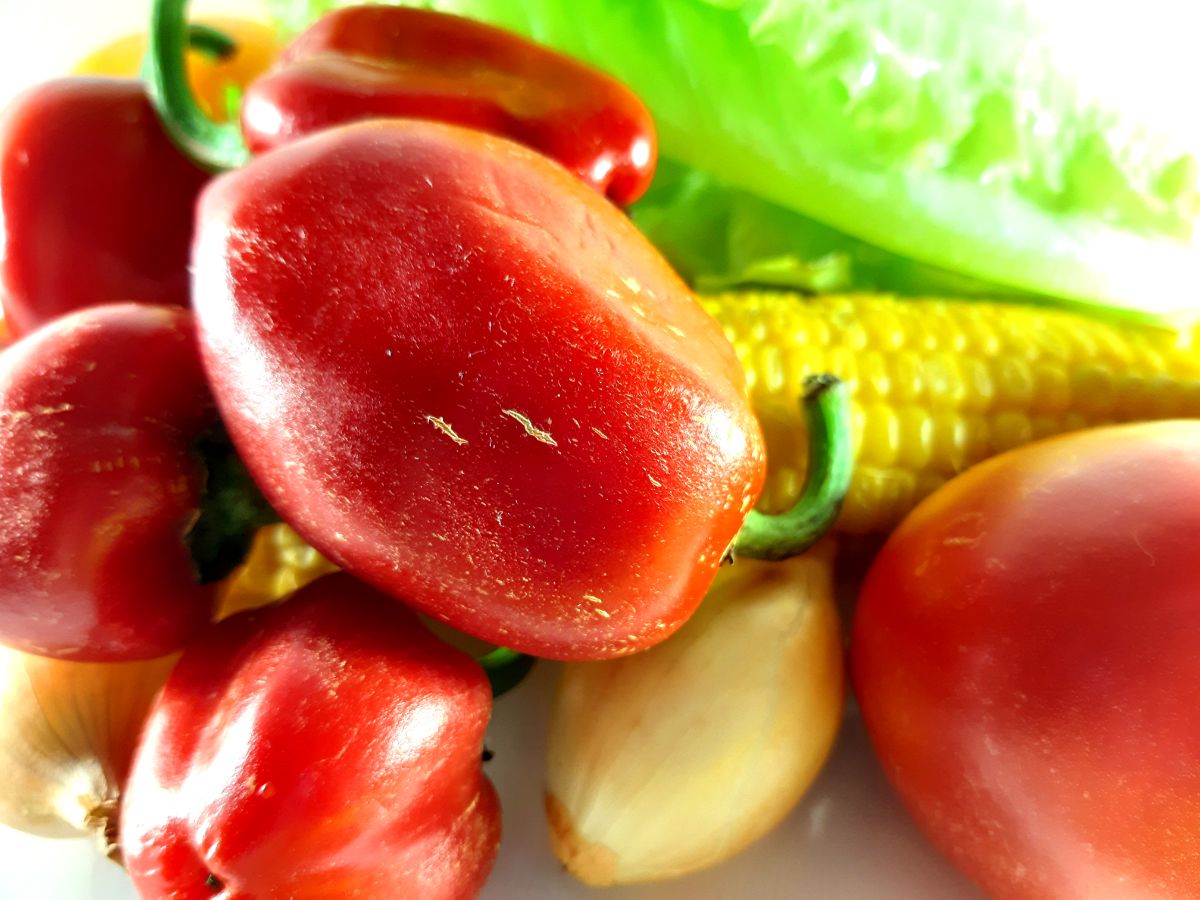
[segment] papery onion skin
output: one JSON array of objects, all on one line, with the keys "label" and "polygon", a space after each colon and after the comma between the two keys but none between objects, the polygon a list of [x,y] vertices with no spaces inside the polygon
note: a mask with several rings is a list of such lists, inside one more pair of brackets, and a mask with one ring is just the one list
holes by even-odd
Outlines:
[{"label": "papery onion skin", "polygon": [[0,824],[43,837],[76,837],[94,833],[108,856],[119,856],[115,841],[120,794],[143,723],[153,700],[179,655],[128,663],[86,663],[45,658],[0,646]]},{"label": "papery onion skin", "polygon": [[695,615],[677,634],[647,652],[619,660],[566,666],[551,714],[545,801],[553,850],[572,875],[588,884],[605,885],[663,880],[707,868],[732,856],[774,828],[803,796],[827,758],[841,723],[845,689],[841,630],[833,596],[830,547],[827,543],[804,555],[776,564],[745,559],[722,571]]}]

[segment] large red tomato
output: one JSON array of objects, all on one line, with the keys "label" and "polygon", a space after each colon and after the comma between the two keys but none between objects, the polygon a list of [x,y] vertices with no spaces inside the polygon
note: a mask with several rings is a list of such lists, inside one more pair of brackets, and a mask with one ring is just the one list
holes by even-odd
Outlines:
[{"label": "large red tomato", "polygon": [[955,479],[918,508],[889,540],[869,572],[858,607],[851,646],[852,677],[869,732],[888,776],[923,830],[951,859],[997,898],[1200,898],[1200,420],[1105,428],[1032,445],[992,460]]}]

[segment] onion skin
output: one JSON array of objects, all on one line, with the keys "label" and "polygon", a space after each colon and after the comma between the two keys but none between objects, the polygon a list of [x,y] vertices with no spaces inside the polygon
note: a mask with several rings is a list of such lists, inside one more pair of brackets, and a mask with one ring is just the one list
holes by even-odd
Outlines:
[{"label": "onion skin", "polygon": [[179,655],[127,663],[89,663],[43,658],[0,646],[0,824],[43,837],[78,837],[89,833],[97,837],[106,855],[120,860],[116,842],[116,816],[121,793],[140,731],[151,704]]},{"label": "onion skin", "polygon": [[567,665],[551,712],[546,801],[552,847],[563,865],[579,880],[596,886],[671,879],[720,863],[767,833],[787,815],[815,779],[832,747],[841,722],[845,690],[841,630],[833,596],[829,544],[779,564],[745,560],[721,572],[696,614],[677,634],[644,653],[619,660]]}]

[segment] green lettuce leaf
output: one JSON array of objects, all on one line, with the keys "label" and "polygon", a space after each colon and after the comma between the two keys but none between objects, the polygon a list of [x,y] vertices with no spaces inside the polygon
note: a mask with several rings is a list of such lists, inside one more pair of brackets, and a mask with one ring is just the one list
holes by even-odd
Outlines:
[{"label": "green lettuce leaf", "polygon": [[1030,294],[902,257],[863,242],[747,192],[729,188],[708,174],[663,160],[649,193],[629,210],[635,223],[658,247],[684,278],[703,292],[754,286],[794,289],[812,293],[871,291],[918,296],[940,296],[1028,299]]},{"label": "green lettuce leaf", "polygon": [[[1071,0],[599,0],[422,0],[419,5],[478,18],[512,29],[604,68],[630,84],[657,117],[663,155],[892,254],[985,281],[1073,301],[1159,314],[1200,307],[1200,118],[1192,114],[1192,85],[1200,82],[1200,55],[1193,51],[1187,4],[1166,0],[1081,5]],[[341,0],[267,0],[283,21],[296,26]]]},{"label": "green lettuce leaf", "polygon": [[271,20],[283,35],[295,35],[304,29],[322,15],[340,6],[346,6],[352,4],[335,0],[265,0],[262,4]]}]

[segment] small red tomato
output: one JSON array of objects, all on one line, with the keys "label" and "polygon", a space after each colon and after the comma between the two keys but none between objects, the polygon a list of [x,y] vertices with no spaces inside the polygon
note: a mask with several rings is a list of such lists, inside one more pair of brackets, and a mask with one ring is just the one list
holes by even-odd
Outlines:
[{"label": "small red tomato", "polygon": [[348,898],[467,898],[478,893],[493,864],[501,831],[497,792],[482,771],[482,743],[491,708],[490,686],[479,664],[426,631],[414,614],[344,573],[314,581],[285,604],[235,615],[212,627],[186,650],[150,715],[128,783],[121,819],[121,842],[125,864],[141,897],[321,900]]},{"label": "small red tomato", "polygon": [[15,100],[0,120],[0,298],[10,333],[20,336],[55,317],[86,306],[119,301],[187,305],[188,296],[187,266],[195,197],[209,176],[186,159],[168,139],[139,81],[81,77],[55,80],[32,88]]},{"label": "small red tomato", "polygon": [[243,107],[242,125],[249,148],[258,154],[312,132],[366,118],[398,117],[428,119],[475,128],[515,140],[550,156],[619,205],[629,205],[644,193],[653,177],[658,149],[655,130],[649,111],[633,92],[608,74],[510,32],[480,22],[428,10],[370,5],[339,9],[325,15],[287,47],[273,70],[249,86]]},{"label": "small red tomato", "polygon": [[869,572],[856,614],[851,649],[853,682],[869,732],[888,776],[921,827],[948,856],[996,898],[1194,898],[1200,895],[1200,647],[1200,421],[1108,427],[1035,444],[984,463],[951,481],[912,513],[888,541]]},{"label": "small red tomato", "polygon": [[192,444],[215,419],[215,410],[200,362],[191,314],[182,308],[121,304],[87,308],[51,323],[0,352],[0,602],[0,641],[23,651],[66,659],[105,661],[155,657],[178,649],[211,615],[213,587],[200,585],[183,537],[196,517],[205,480],[204,466],[191,452]]}]

